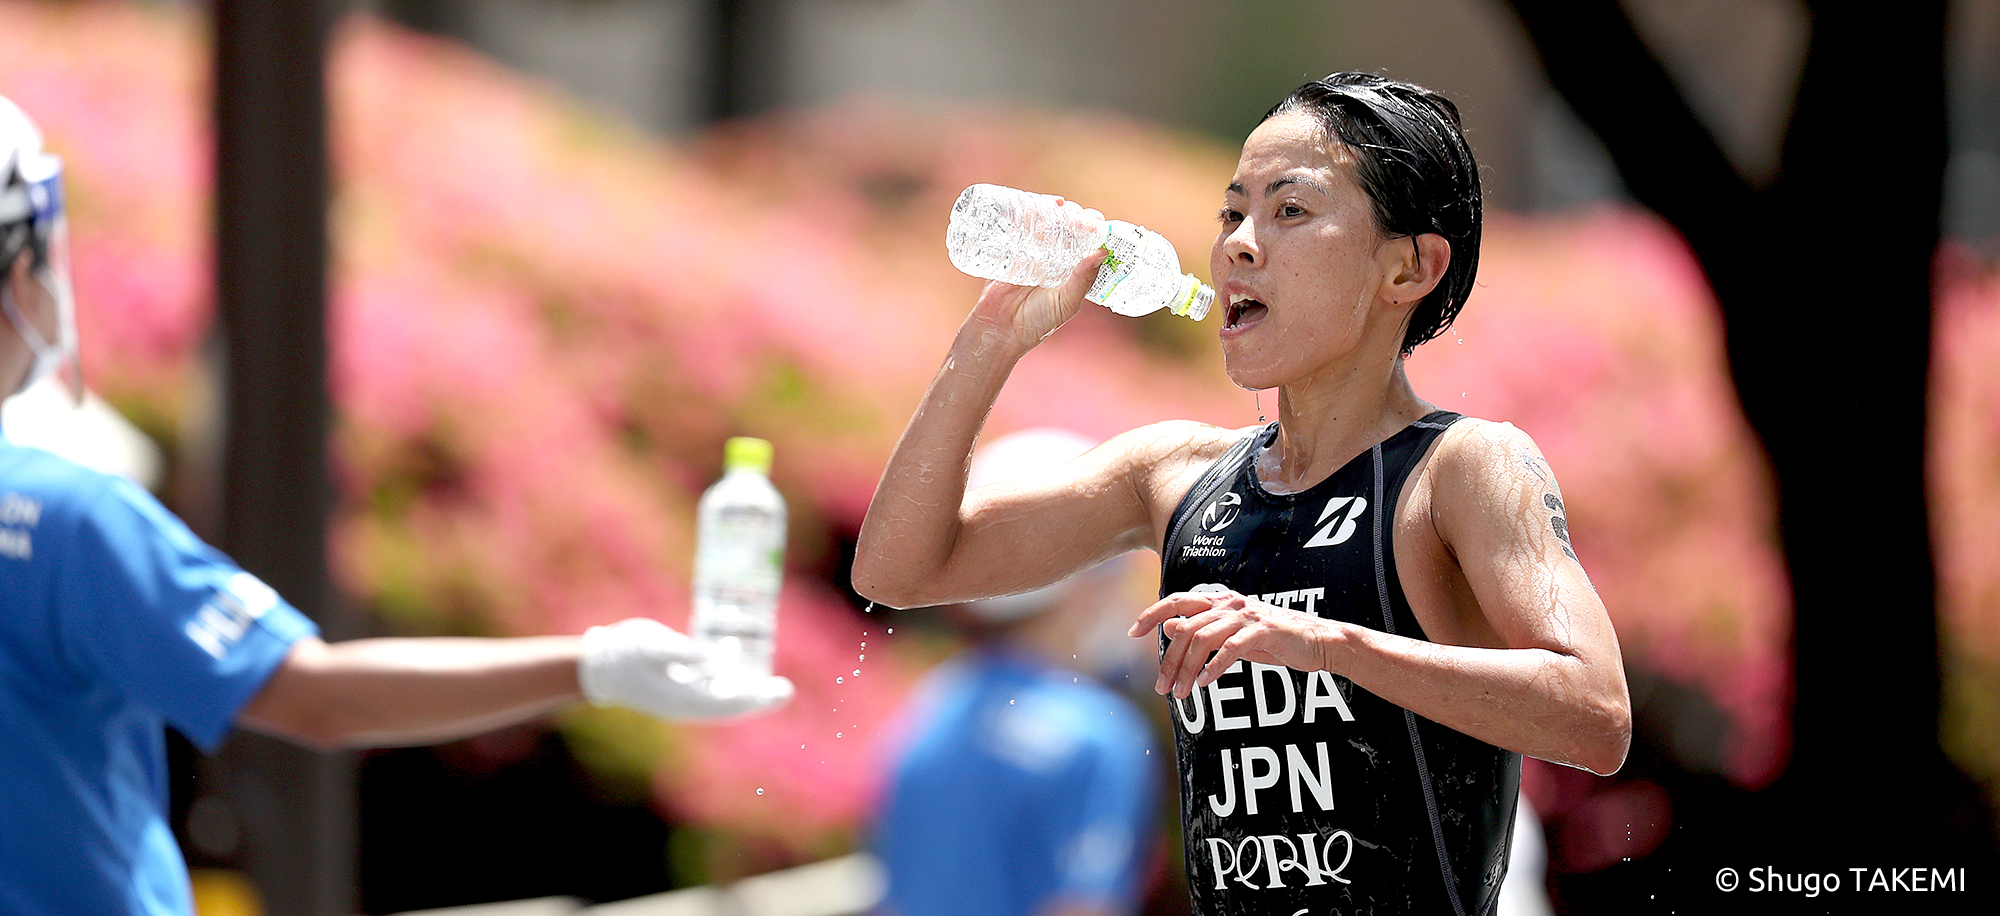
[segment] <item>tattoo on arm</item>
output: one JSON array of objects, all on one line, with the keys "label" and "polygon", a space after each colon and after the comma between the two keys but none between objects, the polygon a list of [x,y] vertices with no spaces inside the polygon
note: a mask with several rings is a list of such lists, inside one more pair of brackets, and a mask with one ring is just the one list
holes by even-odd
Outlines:
[{"label": "tattoo on arm", "polygon": [[1519,454],[1523,464],[1541,481],[1552,489],[1544,494],[1543,503],[1552,512],[1551,523],[1552,529],[1565,555],[1573,560],[1578,559],[1571,546],[1565,514],[1565,509],[1560,497],[1552,490],[1555,485],[1552,472],[1548,467],[1546,461],[1528,449],[1522,449]]},{"label": "tattoo on arm", "polygon": [[1522,449],[1518,454],[1525,466],[1540,480],[1547,484],[1553,484],[1552,475],[1545,461],[1527,449]]},{"label": "tattoo on arm", "polygon": [[1565,515],[1565,509],[1561,499],[1554,493],[1544,493],[1543,503],[1553,514],[1551,521],[1552,528],[1565,555],[1573,560],[1577,558],[1571,547]]}]

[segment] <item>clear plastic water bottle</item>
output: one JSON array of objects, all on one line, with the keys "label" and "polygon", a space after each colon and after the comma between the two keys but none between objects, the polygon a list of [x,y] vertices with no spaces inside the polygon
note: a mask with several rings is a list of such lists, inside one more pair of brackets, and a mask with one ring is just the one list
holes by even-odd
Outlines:
[{"label": "clear plastic water bottle", "polygon": [[1086,298],[1124,315],[1140,316],[1162,308],[1201,321],[1213,303],[1214,291],[1194,277],[1181,272],[1178,256],[1171,243],[1154,231],[1127,222],[1104,219],[1080,207],[1062,207],[1055,197],[985,183],[968,187],[954,204],[947,233],[947,251],[953,265],[969,275],[1018,285],[1059,286],[1078,262],[1100,246],[1111,250]]},{"label": "clear plastic water bottle", "polygon": [[699,502],[694,580],[693,636],[708,647],[715,670],[763,676],[771,671],[787,524],[786,504],[768,477],[774,451],[769,441],[739,436],[725,443],[725,475],[705,492]]}]

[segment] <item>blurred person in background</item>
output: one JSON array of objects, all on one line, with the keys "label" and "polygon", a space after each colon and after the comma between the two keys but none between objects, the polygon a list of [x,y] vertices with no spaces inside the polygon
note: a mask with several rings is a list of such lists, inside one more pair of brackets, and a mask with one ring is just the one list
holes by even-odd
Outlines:
[{"label": "blurred person in background", "polygon": [[[793,692],[786,678],[717,678],[702,668],[703,652],[691,639],[651,619],[631,618],[576,635],[501,639],[371,639],[325,644],[313,623],[267,586],[199,539],[147,492],[124,477],[91,470],[43,450],[10,444],[0,429],[0,722],[0,912],[12,914],[192,914],[189,876],[169,825],[165,728],[171,727],[211,752],[234,725],[321,749],[438,742],[535,717],[581,701],[624,706],[662,718],[700,720],[741,716],[780,704]],[[11,396],[73,364],[77,343],[68,272],[60,161],[42,150],[40,131],[16,105],[0,97],[0,391]]]},{"label": "blurred person in background", "polygon": [[[1089,674],[1101,659],[1090,638],[1120,601],[1118,564],[1112,562],[1035,591],[972,602],[946,610],[970,645],[924,678],[901,717],[893,762],[876,827],[875,847],[888,881],[882,916],[1119,916],[1135,912],[1144,897],[1148,867],[1155,861],[1160,755],[1152,753],[1153,738],[1144,713]],[[1047,473],[1096,444],[1067,430],[1037,429],[1006,435],[982,447],[970,465],[969,488]]]},{"label": "blurred person in background", "polygon": [[1087,256],[1060,289],[986,285],[886,467],[859,538],[853,580],[861,595],[888,606],[925,606],[1032,590],[1134,549],[1161,551],[1161,600],[1128,618],[1131,636],[1159,642],[1156,692],[1171,698],[1188,885],[1197,914],[1492,913],[1507,873],[1523,754],[1607,775],[1621,767],[1630,744],[1631,708],[1618,643],[1607,612],[1577,559],[1554,475],[1530,436],[1509,424],[1463,417],[1417,397],[1403,359],[1448,328],[1473,288],[1482,217],[1478,172],[1453,103],[1428,89],[1371,74],[1342,72],[1300,86],[1270,109],[1248,136],[1222,197],[1210,268],[1224,313],[1219,337],[1227,376],[1241,388],[1278,390],[1277,421],[1236,430],[1176,420],[1128,431],[1033,482],[965,491],[965,470],[983,424],[1015,364],[1078,312],[1103,255]]}]

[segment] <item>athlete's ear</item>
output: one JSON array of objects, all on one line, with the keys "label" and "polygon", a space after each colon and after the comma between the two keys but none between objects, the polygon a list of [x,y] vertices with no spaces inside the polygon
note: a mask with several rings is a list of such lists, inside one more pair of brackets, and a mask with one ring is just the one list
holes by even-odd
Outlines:
[{"label": "athlete's ear", "polygon": [[1451,260],[1451,244],[1441,235],[1433,232],[1392,238],[1385,241],[1378,252],[1385,279],[1383,298],[1400,305],[1413,305],[1430,293],[1441,280]]}]

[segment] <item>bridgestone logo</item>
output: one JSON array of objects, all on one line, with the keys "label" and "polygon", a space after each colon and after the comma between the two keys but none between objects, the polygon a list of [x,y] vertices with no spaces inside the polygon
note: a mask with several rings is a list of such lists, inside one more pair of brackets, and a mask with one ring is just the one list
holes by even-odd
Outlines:
[{"label": "bridgestone logo", "polygon": [[1369,505],[1367,499],[1360,497],[1335,497],[1328,502],[1321,513],[1316,524],[1324,524],[1313,537],[1304,543],[1304,548],[1313,548],[1339,545],[1349,540],[1358,528],[1357,520]]}]

